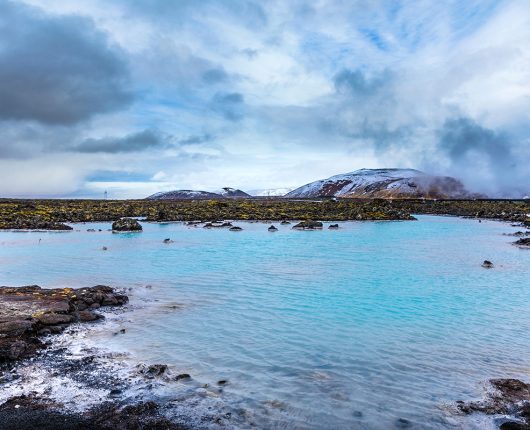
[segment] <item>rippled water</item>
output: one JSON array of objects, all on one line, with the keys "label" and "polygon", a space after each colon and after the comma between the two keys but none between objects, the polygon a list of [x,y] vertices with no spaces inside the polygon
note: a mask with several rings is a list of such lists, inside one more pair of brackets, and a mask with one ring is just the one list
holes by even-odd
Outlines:
[{"label": "rippled water", "polygon": [[[530,367],[530,251],[510,245],[514,238],[502,235],[517,230],[505,223],[454,218],[420,216],[418,222],[342,222],[340,231],[294,231],[278,224],[279,232],[269,233],[264,223],[238,223],[245,231],[211,230],[179,224],[144,224],[143,234],[111,234],[106,223],[78,224],[79,231],[67,233],[0,232],[0,285],[38,284],[42,286],[87,286],[100,283],[129,288],[137,303],[151,302],[127,322],[127,334],[120,336],[102,335],[108,348],[128,351],[140,360],[169,364],[203,382],[213,384],[221,378],[229,381],[222,394],[238,411],[246,410],[257,427],[311,429],[469,428],[472,424],[449,412],[453,400],[481,398],[484,381],[492,377],[527,377]],[[480,266],[484,258],[495,262],[495,269],[487,270]],[[102,232],[85,232],[89,228],[102,228]],[[162,244],[164,238],[171,238],[175,243]]]}]

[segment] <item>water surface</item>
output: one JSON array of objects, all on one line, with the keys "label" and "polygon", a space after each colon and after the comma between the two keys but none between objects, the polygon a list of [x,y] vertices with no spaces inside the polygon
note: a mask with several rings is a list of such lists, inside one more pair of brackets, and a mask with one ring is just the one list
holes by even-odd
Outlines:
[{"label": "water surface", "polygon": [[[420,215],[417,222],[347,222],[337,231],[294,231],[278,224],[279,231],[271,234],[264,223],[234,223],[245,228],[242,232],[169,224],[143,224],[143,233],[111,234],[108,223],[76,224],[77,231],[65,233],[0,232],[0,285],[82,286],[104,284],[131,289],[137,303],[151,303],[127,322],[127,333],[122,336],[102,335],[108,349],[128,351],[138,360],[169,364],[192,375],[194,379],[214,385],[219,378],[230,381],[221,394],[240,412],[244,409],[258,427],[300,429],[470,428],[473,424],[451,415],[447,408],[457,399],[467,400],[482,397],[484,380],[494,377],[516,377],[526,379],[530,368],[530,252],[511,245],[514,238],[502,235],[517,230],[505,223]],[[480,266],[485,258],[494,262],[495,268],[487,271]],[[175,243],[161,243],[170,237]],[[103,229],[87,233],[88,228]]]}]

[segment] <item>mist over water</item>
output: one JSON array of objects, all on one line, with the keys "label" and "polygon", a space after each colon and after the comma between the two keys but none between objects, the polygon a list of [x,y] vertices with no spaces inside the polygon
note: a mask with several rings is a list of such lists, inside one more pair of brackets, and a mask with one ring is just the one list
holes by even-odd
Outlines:
[{"label": "mist over water", "polygon": [[[375,430],[397,428],[406,420],[413,429],[487,428],[488,424],[455,416],[450,408],[454,401],[481,398],[484,382],[493,377],[526,377],[530,367],[529,302],[530,251],[511,246],[512,238],[502,234],[516,230],[505,223],[419,215],[417,222],[343,222],[339,231],[292,231],[289,226],[278,226],[279,232],[269,234],[264,223],[236,223],[245,229],[241,232],[188,227],[182,224],[143,224],[144,232],[137,234],[111,234],[104,223],[76,225],[74,233],[0,232],[0,285],[38,284],[44,287],[105,284],[131,289],[132,304],[142,308],[129,314],[125,323],[126,334],[118,336],[103,332],[98,336],[107,349],[128,352],[133,360],[154,363],[165,363],[203,383],[214,385],[223,378],[229,381],[220,396],[236,411],[246,410],[258,428],[319,429],[353,428]],[[496,268],[487,271],[480,266],[484,259],[492,260]],[[102,228],[102,232],[85,232],[89,228]],[[161,243],[170,237],[175,243]]]}]

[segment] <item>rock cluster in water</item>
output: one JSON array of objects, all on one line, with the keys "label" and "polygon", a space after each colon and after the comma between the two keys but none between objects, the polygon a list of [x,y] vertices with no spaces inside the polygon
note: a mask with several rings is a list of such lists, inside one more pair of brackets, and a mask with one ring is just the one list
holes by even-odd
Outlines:
[{"label": "rock cluster in water", "polygon": [[479,412],[491,415],[510,415],[516,419],[508,419],[500,425],[500,430],[530,430],[530,385],[519,380],[515,379],[492,379],[490,382],[492,389],[483,401],[468,402],[458,401],[457,406],[460,411],[466,414],[470,414],[475,412]]}]

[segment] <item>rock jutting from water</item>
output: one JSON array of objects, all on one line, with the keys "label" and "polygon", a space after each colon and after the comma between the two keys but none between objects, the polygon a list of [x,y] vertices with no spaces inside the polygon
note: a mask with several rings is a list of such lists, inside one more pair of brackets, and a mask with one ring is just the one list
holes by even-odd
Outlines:
[{"label": "rock jutting from water", "polygon": [[292,227],[293,229],[304,230],[310,230],[320,229],[324,228],[322,222],[314,221],[303,221],[299,223]]},{"label": "rock jutting from water", "polygon": [[514,417],[500,424],[499,428],[502,430],[530,430],[530,385],[517,379],[493,379],[489,381],[492,389],[487,394],[485,399],[480,401],[466,402],[460,401],[456,402],[458,409],[465,414],[469,414],[477,412],[483,413],[489,415],[508,415]]},{"label": "rock jutting from water", "polygon": [[521,247],[528,248],[530,248],[530,238],[521,238],[514,242],[514,245]]},{"label": "rock jutting from water", "polygon": [[121,218],[121,219],[114,221],[112,225],[112,232],[134,232],[143,230],[141,225],[136,219],[130,218]]}]

